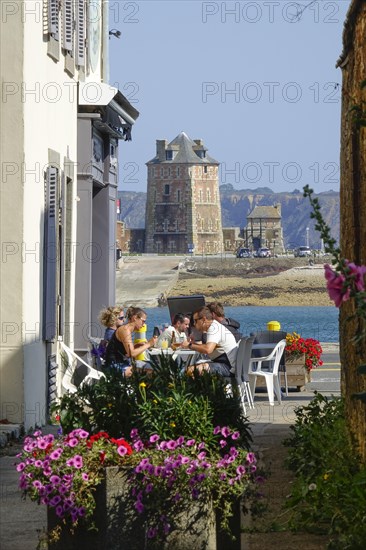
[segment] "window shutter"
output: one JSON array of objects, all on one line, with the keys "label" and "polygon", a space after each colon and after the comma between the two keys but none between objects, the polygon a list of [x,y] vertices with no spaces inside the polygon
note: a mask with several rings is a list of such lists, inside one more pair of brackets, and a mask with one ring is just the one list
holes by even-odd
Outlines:
[{"label": "window shutter", "polygon": [[56,281],[57,267],[57,227],[58,223],[57,214],[57,195],[58,169],[51,166],[47,168],[46,175],[45,219],[44,230],[44,251],[43,256],[44,260],[43,303],[43,339],[50,341],[54,340],[56,336],[57,283]]},{"label": "window shutter", "polygon": [[48,15],[49,19],[48,31],[57,41],[59,37],[59,0],[48,0]]},{"label": "window shutter", "polygon": [[85,0],[76,0],[76,11],[77,9],[76,18],[77,43],[76,46],[76,65],[83,67],[85,66]]},{"label": "window shutter", "polygon": [[73,15],[73,0],[63,0],[63,48],[71,53],[73,50],[73,22],[74,24]]},{"label": "window shutter", "polygon": [[65,242],[66,226],[67,221],[66,218],[66,177],[63,171],[62,173],[61,178],[61,189],[60,212],[59,235],[60,270],[60,281],[59,304],[59,328],[58,333],[60,336],[64,336],[65,315],[65,283],[66,261],[66,246]]}]

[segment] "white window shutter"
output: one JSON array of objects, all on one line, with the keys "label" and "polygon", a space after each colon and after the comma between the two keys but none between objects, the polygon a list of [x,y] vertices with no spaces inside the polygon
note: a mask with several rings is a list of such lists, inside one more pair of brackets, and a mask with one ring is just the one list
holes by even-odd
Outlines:
[{"label": "white window shutter", "polygon": [[44,225],[44,251],[43,256],[44,260],[43,279],[43,339],[49,341],[55,340],[57,329],[56,313],[57,311],[57,260],[58,256],[57,245],[57,229],[58,223],[57,200],[58,176],[58,169],[49,165],[46,172],[45,208]]},{"label": "white window shutter", "polygon": [[74,25],[73,10],[73,0],[63,0],[63,42],[62,47],[69,52],[73,52],[73,29]]},{"label": "white window shutter", "polygon": [[53,36],[57,41],[59,38],[59,0],[48,0],[48,30],[49,34]]},{"label": "white window shutter", "polygon": [[86,35],[85,12],[85,0],[76,0],[76,41],[77,39],[76,48],[76,64],[81,67],[85,67],[85,41]]}]

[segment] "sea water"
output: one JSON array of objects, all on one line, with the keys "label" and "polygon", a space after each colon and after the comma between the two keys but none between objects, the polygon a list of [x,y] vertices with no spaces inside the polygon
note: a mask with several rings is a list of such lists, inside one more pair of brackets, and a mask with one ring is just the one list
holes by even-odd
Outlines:
[{"label": "sea water", "polygon": [[[225,307],[225,316],[231,317],[240,322],[242,335],[248,335],[253,332],[266,329],[268,321],[277,321],[281,324],[281,329],[290,333],[295,332],[306,338],[313,338],[323,342],[339,342],[338,317],[338,309],[335,307],[291,307],[249,306],[239,306],[235,307]],[[170,319],[168,307],[156,308],[144,308],[147,314],[148,336],[152,336],[153,327],[171,323]]]}]

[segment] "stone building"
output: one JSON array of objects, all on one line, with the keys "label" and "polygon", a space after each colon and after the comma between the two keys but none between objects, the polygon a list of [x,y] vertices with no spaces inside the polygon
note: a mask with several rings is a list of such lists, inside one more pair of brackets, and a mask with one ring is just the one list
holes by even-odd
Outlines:
[{"label": "stone building", "polygon": [[133,228],[128,228],[124,221],[117,221],[116,240],[117,245],[117,249],[120,249],[122,253],[141,253],[144,251],[145,233],[145,229]]},{"label": "stone building", "polygon": [[207,154],[207,149],[200,139],[192,140],[182,131],[170,144],[165,140],[156,140],[156,156],[147,163],[148,176],[147,185],[146,228],[145,253],[185,253],[190,252],[206,254],[220,253],[223,249],[223,233],[222,229],[218,174],[219,163]]},{"label": "stone building", "polygon": [[273,253],[284,253],[284,246],[283,231],[281,223],[281,205],[278,204],[274,206],[256,206],[247,217],[247,225],[244,229],[244,239],[245,245],[256,250],[261,247],[269,247]]}]

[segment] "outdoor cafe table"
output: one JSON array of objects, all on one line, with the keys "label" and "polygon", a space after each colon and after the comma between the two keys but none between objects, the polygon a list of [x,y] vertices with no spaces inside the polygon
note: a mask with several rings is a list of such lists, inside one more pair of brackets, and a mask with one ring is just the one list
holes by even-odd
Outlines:
[{"label": "outdoor cafe table", "polygon": [[196,352],[190,349],[179,349],[174,350],[171,348],[164,349],[160,348],[153,348],[149,349],[149,354],[153,356],[160,356],[161,354],[168,355],[176,355],[182,358],[182,359],[187,358],[190,356],[194,355]]}]

